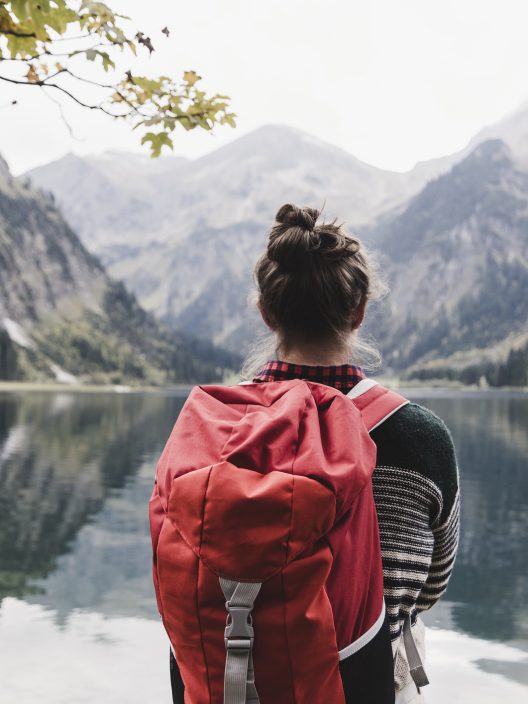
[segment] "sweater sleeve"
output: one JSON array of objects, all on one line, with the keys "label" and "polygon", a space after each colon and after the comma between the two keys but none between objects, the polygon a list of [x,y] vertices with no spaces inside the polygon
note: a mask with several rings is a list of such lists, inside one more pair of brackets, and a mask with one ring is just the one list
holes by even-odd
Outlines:
[{"label": "sweater sleeve", "polygon": [[430,448],[426,462],[428,474],[434,477],[441,491],[441,504],[436,515],[431,515],[430,522],[434,543],[431,563],[427,579],[420,592],[416,605],[418,612],[430,609],[446,591],[453,568],[458,548],[460,529],[460,500],[459,475],[454,445],[449,431],[443,421],[429,411],[431,417],[432,435],[434,442],[434,449]]},{"label": "sweater sleeve", "polygon": [[418,597],[416,607],[418,611],[423,611],[432,607],[445,592],[453,569],[459,541],[459,491],[457,491],[454,502],[449,513],[443,522],[433,528],[434,544],[431,566],[425,583]]},{"label": "sweater sleeve", "polygon": [[[381,510],[380,525],[386,544],[386,551],[393,553],[396,549],[392,544],[406,538],[396,536],[394,527],[402,519],[395,503],[388,506],[384,494],[394,491],[400,496],[403,491],[407,502],[414,502],[415,541],[420,534],[419,521],[423,520],[424,540],[427,533],[431,540],[431,561],[423,585],[416,594],[416,610],[421,611],[431,608],[446,590],[454,565],[459,539],[459,476],[455,450],[451,435],[445,423],[430,410],[416,403],[411,403],[404,407],[372,434],[378,448],[378,465],[394,469],[375,472]],[[416,562],[417,556],[409,540],[407,561]],[[414,501],[407,491],[406,483],[415,485],[416,497]],[[404,577],[400,575],[398,586],[401,587]],[[389,586],[392,578],[389,574],[387,578]],[[402,575],[406,568],[401,564]],[[418,515],[423,512],[423,519]]]}]

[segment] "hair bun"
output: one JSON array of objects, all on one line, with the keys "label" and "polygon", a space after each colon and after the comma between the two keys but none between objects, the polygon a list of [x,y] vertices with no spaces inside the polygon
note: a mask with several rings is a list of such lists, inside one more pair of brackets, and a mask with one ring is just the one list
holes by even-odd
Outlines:
[{"label": "hair bun", "polygon": [[290,204],[284,204],[277,213],[275,225],[270,232],[267,251],[269,259],[276,262],[282,270],[292,272],[302,270],[313,261],[313,254],[321,247],[321,240],[315,224],[320,212],[311,208],[303,208]]},{"label": "hair bun", "polygon": [[278,211],[275,218],[278,223],[294,227],[299,227],[305,230],[313,230],[316,222],[321,212],[315,209],[306,207],[302,208],[289,203],[283,205]]},{"label": "hair bun", "polygon": [[336,221],[315,225],[321,211],[307,207],[301,208],[292,204],[285,204],[278,211],[276,217],[277,222],[270,232],[267,250],[268,258],[277,263],[283,271],[295,272],[304,270],[307,266],[317,263],[317,267],[325,264],[333,265],[337,262],[352,256],[357,258],[360,247],[359,239],[346,235]]}]

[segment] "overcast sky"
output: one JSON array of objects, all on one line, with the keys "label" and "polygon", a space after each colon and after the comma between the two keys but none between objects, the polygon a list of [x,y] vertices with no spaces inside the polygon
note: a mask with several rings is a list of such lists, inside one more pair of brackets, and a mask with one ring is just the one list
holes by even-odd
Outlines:
[{"label": "overcast sky", "polygon": [[[150,59],[146,51],[134,66],[135,71],[176,75],[191,67],[204,77],[203,85],[209,90],[229,94],[239,122],[236,131],[224,126],[213,136],[202,131],[175,135],[175,153],[194,158],[266,123],[281,123],[296,127],[343,148],[363,160],[383,168],[405,171],[419,161],[453,152],[463,147],[477,130],[503,117],[528,99],[528,0],[265,0],[201,0],[197,2],[168,2],[161,0],[108,0],[109,4],[132,17],[137,27],[152,37],[157,50]],[[73,139],[59,117],[58,108],[36,88],[13,89],[0,82],[0,150],[16,174],[72,151],[81,154],[114,149],[141,151],[137,133],[131,133],[127,126],[65,104],[64,109],[76,133]],[[172,32],[168,40],[159,31],[166,24]],[[4,107],[15,96],[19,102],[16,107]]]}]

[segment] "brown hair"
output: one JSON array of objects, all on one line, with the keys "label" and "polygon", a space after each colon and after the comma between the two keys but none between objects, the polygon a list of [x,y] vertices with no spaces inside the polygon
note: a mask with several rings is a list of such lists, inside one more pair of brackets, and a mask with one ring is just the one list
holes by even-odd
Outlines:
[{"label": "brown hair", "polygon": [[[317,223],[321,211],[307,207],[302,208],[286,203],[277,212],[274,225],[270,232],[266,251],[259,257],[254,270],[256,296],[279,340],[279,347],[286,352],[292,343],[300,344],[318,341],[345,343],[350,337],[361,305],[368,300],[380,297],[386,290],[368,253],[359,239],[346,233],[336,221]],[[243,376],[249,377],[263,361],[263,340],[259,339],[257,344],[246,359],[242,371]],[[355,334],[354,349],[356,363],[359,350],[379,363],[379,353],[370,343],[359,342]],[[267,349],[264,355],[269,358],[273,350]]]}]

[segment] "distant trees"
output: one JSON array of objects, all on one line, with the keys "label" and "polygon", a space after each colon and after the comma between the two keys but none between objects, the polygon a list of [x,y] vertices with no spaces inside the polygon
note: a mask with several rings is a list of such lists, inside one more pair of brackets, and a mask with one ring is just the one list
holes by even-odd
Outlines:
[{"label": "distant trees", "polygon": [[[229,110],[229,97],[220,94],[208,95],[197,87],[201,77],[193,70],[185,70],[180,81],[168,76],[151,77],[136,75],[131,69],[123,71],[115,67],[118,56],[127,54],[132,58],[140,51],[155,51],[153,40],[142,32],[131,30],[130,18],[114,13],[106,3],[77,0],[0,0],[0,80],[14,85],[44,90],[49,96],[60,95],[87,109],[102,112],[116,119],[128,121],[134,129],[140,128],[143,134],[141,142],[149,144],[152,156],[158,156],[163,147],[173,148],[172,133],[179,126],[189,130],[199,127],[209,131],[217,124],[235,125],[235,114]],[[96,77],[86,75],[87,61],[98,65],[100,72]],[[160,39],[165,41],[171,33],[165,26],[160,32]]]},{"label": "distant trees", "polygon": [[17,378],[19,373],[17,355],[15,347],[5,329],[0,329],[0,379],[5,380],[12,380]]},{"label": "distant trees", "polygon": [[461,368],[440,361],[429,367],[423,366],[412,370],[408,378],[426,382],[444,380],[470,385],[497,387],[528,387],[528,343],[518,348],[512,348],[503,362],[484,361],[468,364]]},{"label": "distant trees", "polygon": [[519,349],[512,349],[509,354],[506,362],[501,365],[497,371],[497,375],[495,381],[497,386],[528,386],[528,344]]}]

